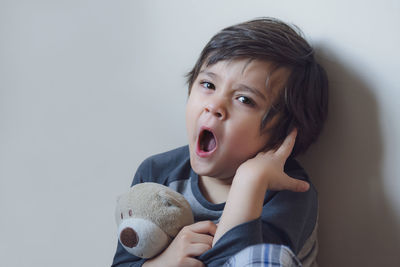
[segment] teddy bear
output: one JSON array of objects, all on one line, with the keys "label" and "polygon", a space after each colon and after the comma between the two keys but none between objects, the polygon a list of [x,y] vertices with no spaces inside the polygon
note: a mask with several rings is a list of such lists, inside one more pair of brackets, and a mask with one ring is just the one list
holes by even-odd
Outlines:
[{"label": "teddy bear", "polygon": [[118,237],[121,244],[128,252],[141,258],[152,258],[164,250],[183,227],[194,223],[193,213],[189,204],[185,198],[179,193],[166,186],[155,183],[147,182],[134,185],[128,192],[118,197],[116,211],[116,219],[118,227]]}]

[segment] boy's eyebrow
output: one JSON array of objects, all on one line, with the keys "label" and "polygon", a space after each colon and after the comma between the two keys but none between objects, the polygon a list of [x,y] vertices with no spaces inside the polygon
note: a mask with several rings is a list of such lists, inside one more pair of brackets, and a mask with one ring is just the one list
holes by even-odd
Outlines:
[{"label": "boy's eyebrow", "polygon": [[248,91],[258,96],[264,100],[264,101],[268,101],[267,100],[264,94],[262,94],[259,90],[248,86],[243,84],[240,84],[240,88],[241,88],[246,91]]},{"label": "boy's eyebrow", "polygon": [[198,73],[201,74],[205,74],[214,78],[217,78],[218,76],[218,75],[214,73],[209,71],[202,70]]}]

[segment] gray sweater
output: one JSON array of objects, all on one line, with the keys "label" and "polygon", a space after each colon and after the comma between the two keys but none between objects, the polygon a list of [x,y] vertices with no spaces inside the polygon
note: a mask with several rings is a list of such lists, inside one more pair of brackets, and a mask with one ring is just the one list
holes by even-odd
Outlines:
[{"label": "gray sweater", "polygon": [[[303,193],[297,193],[289,191],[267,191],[265,196],[263,209],[261,217],[237,226],[225,233],[211,249],[197,258],[207,266],[221,266],[232,256],[248,246],[263,243],[281,244],[289,247],[300,259],[304,265],[311,265],[315,258],[317,249],[315,230],[317,225],[318,209],[317,193],[315,187],[311,184],[306,173],[296,160],[289,158],[285,165],[285,171],[289,176],[306,181],[310,183],[310,190]],[[187,145],[161,154],[155,155],[145,160],[139,167],[131,185],[144,182],[153,182],[165,185],[184,195],[193,210],[195,221],[210,220],[218,222],[226,203],[214,204],[207,201],[200,191],[198,184],[198,176],[192,169],[190,165],[189,150]],[[126,267],[141,266],[145,260],[136,257],[126,252],[119,242],[113,262],[112,267]]]}]

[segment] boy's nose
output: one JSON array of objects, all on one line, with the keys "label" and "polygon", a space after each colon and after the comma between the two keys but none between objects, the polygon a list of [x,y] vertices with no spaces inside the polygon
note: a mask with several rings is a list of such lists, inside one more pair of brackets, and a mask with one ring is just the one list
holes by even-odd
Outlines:
[{"label": "boy's nose", "polygon": [[226,119],[227,115],[227,113],[225,109],[221,104],[215,103],[210,103],[205,106],[205,111],[210,113],[214,116],[218,118],[219,120],[223,120]]}]

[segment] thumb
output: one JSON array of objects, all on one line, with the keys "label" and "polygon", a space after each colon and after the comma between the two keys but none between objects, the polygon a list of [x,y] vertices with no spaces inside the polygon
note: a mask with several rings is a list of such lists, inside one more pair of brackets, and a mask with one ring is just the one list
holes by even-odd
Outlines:
[{"label": "thumb", "polygon": [[310,187],[309,183],[306,182],[298,179],[296,179],[286,175],[287,177],[285,184],[285,188],[282,189],[289,190],[295,192],[304,192],[308,191]]}]

